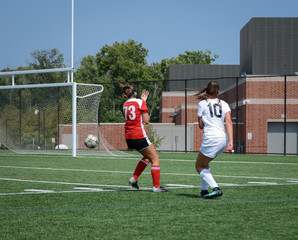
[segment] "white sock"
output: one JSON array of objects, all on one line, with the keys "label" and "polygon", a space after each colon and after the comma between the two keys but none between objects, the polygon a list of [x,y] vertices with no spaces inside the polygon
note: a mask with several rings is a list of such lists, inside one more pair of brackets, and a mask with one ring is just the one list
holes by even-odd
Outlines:
[{"label": "white sock", "polygon": [[209,185],[208,184],[203,178],[201,175],[201,190],[208,190]]},{"label": "white sock", "polygon": [[130,180],[131,183],[135,183],[136,181],[134,177],[131,177]]},{"label": "white sock", "polygon": [[[206,182],[212,189],[216,187],[218,187],[218,186],[213,177],[211,173],[210,168],[208,169],[203,169],[200,174],[202,180],[203,179],[202,183],[203,182]],[[202,186],[203,188],[203,185]]]}]

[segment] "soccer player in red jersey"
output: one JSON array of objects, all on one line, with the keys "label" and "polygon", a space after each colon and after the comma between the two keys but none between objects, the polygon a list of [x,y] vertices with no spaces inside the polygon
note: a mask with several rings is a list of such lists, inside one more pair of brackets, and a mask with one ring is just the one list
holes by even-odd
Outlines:
[{"label": "soccer player in red jersey", "polygon": [[169,191],[160,186],[160,172],[159,157],[154,146],[149,139],[147,135],[145,130],[144,125],[149,123],[150,117],[148,113],[148,109],[146,103],[147,98],[150,93],[146,90],[142,91],[141,99],[137,99],[136,96],[137,94],[133,86],[126,84],[119,84],[122,89],[122,94],[123,98],[127,99],[123,106],[123,111],[126,122],[125,125],[125,136],[127,144],[129,149],[135,149],[141,153],[143,157],[139,162],[135,170],[133,175],[129,181],[129,184],[134,188],[139,189],[138,182],[138,178],[144,170],[150,161],[151,164],[151,173],[153,181],[153,192],[167,192]]}]

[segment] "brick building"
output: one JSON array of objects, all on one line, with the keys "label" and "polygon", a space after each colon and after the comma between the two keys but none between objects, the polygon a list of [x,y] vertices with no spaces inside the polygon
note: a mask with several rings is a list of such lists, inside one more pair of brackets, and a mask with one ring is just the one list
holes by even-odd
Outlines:
[{"label": "brick building", "polygon": [[[232,114],[234,126],[234,139],[235,147],[238,152],[265,153],[283,153],[284,116],[285,108],[284,89],[285,77],[258,77],[248,76],[243,78],[239,78],[238,85],[238,95],[236,93],[236,83],[226,88],[221,90],[221,98],[228,102],[232,110]],[[197,112],[198,102],[194,96],[195,92],[188,92],[186,99],[185,92],[163,92],[161,102],[161,109],[160,118],[162,123],[173,123],[176,125],[184,125],[186,118],[188,124],[194,123],[194,127],[195,135],[194,140],[195,142],[194,151],[198,151],[201,143],[202,131],[199,130],[197,124]],[[294,154],[298,154],[298,76],[287,76],[286,79],[286,131],[287,153]],[[187,115],[184,114],[187,109]],[[235,100],[237,95],[238,101]],[[187,99],[187,104],[184,103]],[[236,110],[238,107],[238,114]]]},{"label": "brick building", "polygon": [[[297,90],[298,84],[298,41],[298,18],[252,18],[240,31],[240,65],[187,65],[174,65],[169,68],[169,81],[173,81],[169,90],[176,90],[180,87],[179,91],[163,92],[161,102],[160,118],[162,123],[172,123],[176,125],[194,124],[196,127],[197,117],[197,101],[193,96],[193,92],[188,92],[185,98],[185,85],[189,88],[204,88],[211,79],[218,81],[221,87],[221,97],[231,105],[234,124],[234,143],[237,152],[271,153],[285,153],[298,154],[298,94]],[[193,150],[197,151],[201,140],[194,137],[195,145]],[[202,134],[196,130],[194,136]],[[292,76],[284,77],[285,73]],[[261,77],[265,75],[269,77]]]}]

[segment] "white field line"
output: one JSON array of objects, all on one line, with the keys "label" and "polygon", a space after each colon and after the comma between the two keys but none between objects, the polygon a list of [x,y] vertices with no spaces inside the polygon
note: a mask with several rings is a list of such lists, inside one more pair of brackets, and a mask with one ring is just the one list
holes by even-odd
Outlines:
[{"label": "white field line", "polygon": [[[60,158],[71,157],[71,154],[67,155],[53,155],[47,154],[49,155],[43,154],[17,154],[11,153],[13,154],[0,154],[1,157],[32,157],[51,158]],[[127,160],[128,159],[140,159],[142,158],[141,155],[135,155],[135,158],[133,155],[127,156],[99,156],[91,155],[88,155],[84,156],[78,156],[75,158],[80,158],[97,159],[101,159],[103,158],[120,160],[123,159]]]},{"label": "white field line", "polygon": [[231,178],[236,178],[251,179],[259,179],[274,180],[280,180],[293,181],[291,180],[295,181],[298,180],[298,179],[294,178],[283,178],[267,177],[260,177],[254,176],[256,177],[250,176],[234,176],[218,175],[212,175],[216,177]]},{"label": "white field line", "polygon": [[[15,195],[41,194],[46,194],[69,193],[81,193],[96,192],[119,191],[137,191],[131,188],[127,189],[127,186],[115,185],[88,184],[82,183],[55,182],[50,181],[46,181],[28,180],[18,179],[0,178],[0,180],[15,181],[32,182],[37,183],[60,184],[68,185],[85,186],[95,186],[114,187],[125,188],[123,189],[108,189],[85,187],[74,187],[75,191],[71,190],[72,191],[57,191],[53,190],[31,189],[25,189],[24,192],[12,193],[0,193],[0,196]],[[250,182],[247,184],[237,184],[223,183],[219,183],[220,186],[227,186],[231,187],[244,186],[253,186],[276,185],[287,185],[298,184],[298,182],[292,183],[285,183],[265,182]],[[171,184],[164,185],[169,189],[194,188],[200,188],[200,186],[191,185]],[[151,190],[151,188],[140,188],[140,190]]]},{"label": "white field line", "polygon": [[242,164],[258,164],[262,165],[260,164],[269,165],[294,165],[298,166],[298,163],[289,163],[277,162],[279,163],[273,162],[253,162],[237,161],[212,161],[213,164],[213,162],[218,163],[230,163],[239,164],[237,163]]},{"label": "white field line", "polygon": [[119,171],[101,170],[96,170],[78,169],[73,169],[55,168],[48,168],[32,167],[28,167],[10,166],[0,166],[0,168],[4,168],[21,169],[25,169],[42,170],[59,171],[66,171],[83,172],[91,172],[108,173],[122,173],[129,174],[133,172]]},{"label": "white field line", "polygon": [[52,190],[48,190],[36,189],[25,189],[24,192],[34,192],[49,193],[53,193],[56,191]]},{"label": "white field line", "polygon": [[[275,165],[298,165],[298,163],[291,163],[277,162],[279,163],[273,162],[256,162],[236,161],[224,161],[216,160],[216,159],[211,162],[213,163],[228,163],[239,164],[237,163],[244,164],[256,164]],[[141,156],[136,155],[135,157],[133,156],[123,156],[119,157],[111,156],[103,156],[105,157],[99,156],[77,156],[77,158],[81,158],[98,159],[105,158],[110,159],[121,160],[125,159],[126,160],[137,160],[141,159]],[[160,161],[164,161],[181,162],[194,162],[197,160],[195,159],[160,159]],[[31,156],[35,157],[38,156],[42,156],[36,154],[32,155],[28,154],[22,155],[24,154],[13,154],[9,155],[0,155],[1,156],[14,157],[14,156],[18,157],[23,156]],[[71,156],[55,155],[42,155],[43,158],[60,158],[69,157]],[[295,157],[297,156],[293,156],[291,157]]]},{"label": "white field line", "polygon": [[[45,194],[45,192],[41,191],[33,191],[31,192],[26,192],[10,193],[0,193],[0,196],[17,195],[28,195],[41,194]],[[83,192],[85,193],[86,191],[80,191],[76,190],[78,191],[54,191],[50,193],[48,192],[47,194],[68,193],[83,193]]]},{"label": "white field line", "polygon": [[[17,195],[26,195],[43,194],[53,194],[70,193],[83,193],[94,192],[94,190],[83,190],[85,189],[79,190],[63,191],[43,191],[41,190],[37,191],[35,190],[34,192],[33,189],[29,189],[33,191],[28,191],[27,191],[15,193],[0,193],[0,196]],[[119,191],[123,189],[107,189],[100,192],[115,191]],[[124,189],[127,191],[135,191],[132,189]]]},{"label": "white field line", "polygon": [[111,187],[124,188],[128,188],[128,186],[126,185],[108,185],[98,184],[80,183],[72,183],[66,182],[48,181],[35,180],[25,179],[20,179],[4,178],[0,178],[0,180],[11,181],[27,182],[38,183],[55,184],[68,185],[85,186],[103,187]]},{"label": "white field line", "polygon": [[[0,166],[0,168],[22,169],[42,170],[59,171],[65,171],[84,172],[89,172],[108,173],[113,173],[130,174],[134,172],[125,171],[121,171],[101,170],[96,170],[78,169],[74,169],[54,168],[47,168],[33,167],[29,167],[9,166]],[[260,179],[275,180],[279,180],[298,181],[298,178],[277,178],[271,177],[243,176],[238,176],[220,175],[212,175],[216,177],[231,178],[235,178],[254,179]],[[160,174],[164,175],[183,176],[198,176],[198,174],[176,173],[163,173],[163,172]],[[143,174],[152,174],[149,172],[143,172]]]},{"label": "white field line", "polygon": [[278,183],[272,182],[247,182],[250,184],[254,184],[267,185],[278,185]]},{"label": "white field line", "polygon": [[[298,166],[298,163],[289,163],[277,162],[279,163],[273,162],[255,162],[237,161],[225,161],[213,160],[212,163],[224,163],[241,164],[254,164],[275,165],[294,165]],[[159,161],[164,161],[181,162],[194,162],[197,160],[193,160],[177,159],[162,159]]]},{"label": "white field line", "polygon": [[[111,191],[133,191],[136,189],[133,189],[126,185],[107,185],[99,184],[79,183],[60,182],[52,181],[44,181],[36,180],[20,179],[0,178],[0,180],[25,182],[36,183],[57,184],[66,185],[84,186],[86,187],[74,187],[75,191],[57,191],[51,190],[31,189],[25,189],[24,192],[14,193],[0,193],[0,196],[13,195],[17,195],[38,194],[43,194],[48,193],[46,194],[55,193],[76,193],[89,192],[100,191],[99,188],[91,188],[86,186],[100,187],[105,187],[116,188],[114,189],[101,189],[102,192]],[[142,188],[142,190],[152,190],[152,188]],[[123,189],[118,189],[120,188],[125,188]]]}]

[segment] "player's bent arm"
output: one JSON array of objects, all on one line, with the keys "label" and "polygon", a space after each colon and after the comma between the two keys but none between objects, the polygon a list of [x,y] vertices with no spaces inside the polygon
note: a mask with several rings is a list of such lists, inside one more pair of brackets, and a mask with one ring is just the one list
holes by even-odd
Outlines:
[{"label": "player's bent arm", "polygon": [[198,117],[199,128],[202,129],[204,128],[204,124],[202,120],[202,117]]},{"label": "player's bent arm", "polygon": [[227,150],[232,150],[233,148],[233,128],[232,121],[231,112],[227,112],[225,116],[226,125],[226,129],[228,137],[228,143]]},{"label": "player's bent arm", "polygon": [[144,124],[149,124],[150,118],[149,114],[147,113],[143,113],[142,115]]}]

